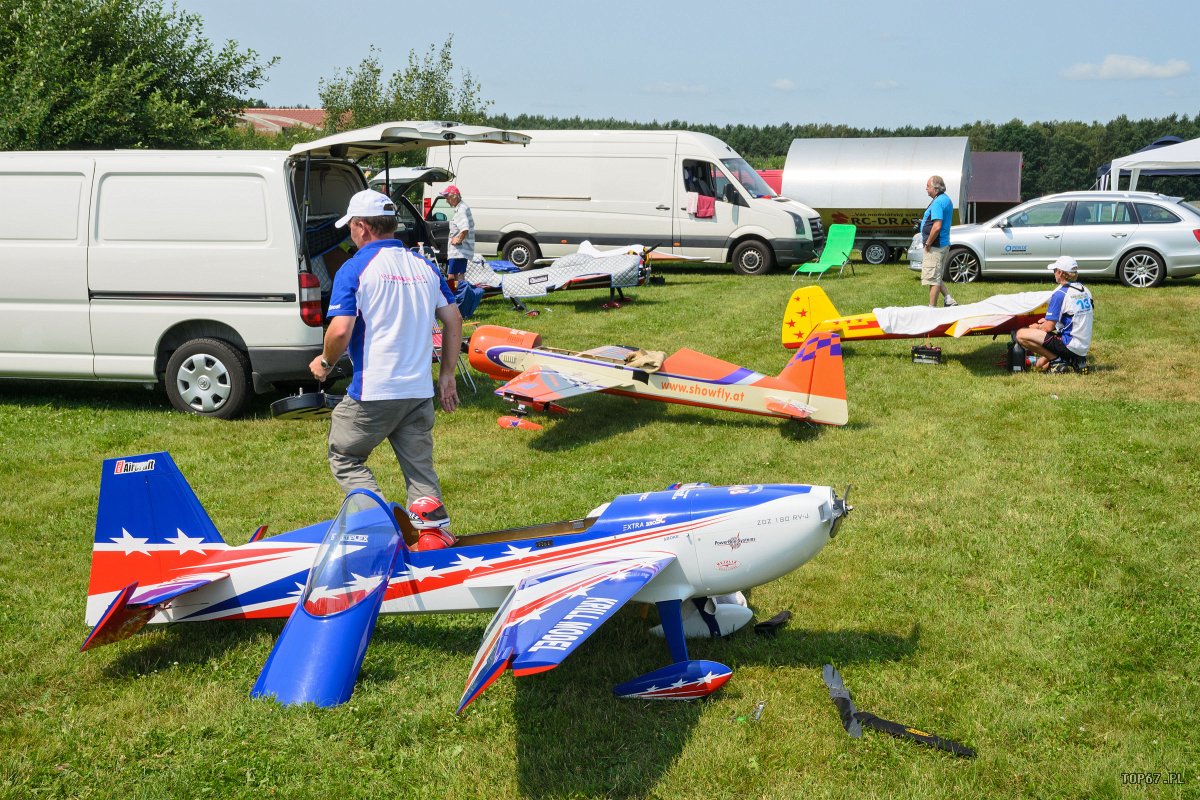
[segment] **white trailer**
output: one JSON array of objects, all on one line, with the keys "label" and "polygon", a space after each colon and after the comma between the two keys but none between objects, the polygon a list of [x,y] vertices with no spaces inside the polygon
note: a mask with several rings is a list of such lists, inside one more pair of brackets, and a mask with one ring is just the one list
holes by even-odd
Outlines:
[{"label": "white trailer", "polygon": [[826,230],[831,224],[850,223],[857,225],[856,244],[865,262],[875,264],[897,261],[912,239],[915,219],[920,217],[931,200],[924,189],[929,176],[942,175],[954,207],[954,225],[962,222],[970,178],[970,150],[968,137],[890,137],[886,138],[836,138],[796,139],[790,146],[782,176],[782,195],[818,210]]}]

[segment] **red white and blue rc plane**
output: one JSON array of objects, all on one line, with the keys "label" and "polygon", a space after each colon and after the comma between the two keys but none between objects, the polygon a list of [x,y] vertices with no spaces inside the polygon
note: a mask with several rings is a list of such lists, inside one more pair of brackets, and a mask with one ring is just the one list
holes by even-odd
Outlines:
[{"label": "red white and blue rc plane", "polygon": [[581,518],[459,537],[453,548],[414,551],[418,531],[405,510],[361,489],[348,495],[336,519],[267,538],[261,527],[246,545],[230,546],[223,539],[168,453],[163,452],[104,461],[87,604],[87,622],[94,627],[82,650],[128,638],[148,624],[285,617],[289,618],[251,694],[283,702],[334,705],[349,700],[378,614],[496,610],[468,676],[459,706],[459,713],[507,669],[519,677],[555,668],[629,600],[656,604],[673,663],[614,688],[616,695],[652,699],[693,699],[711,694],[729,679],[731,668],[715,662],[690,659],[684,635],[683,603],[741,590],[776,579],[809,561],[833,536],[850,507],[830,487],[805,485],[681,486],[662,491],[618,496]]}]

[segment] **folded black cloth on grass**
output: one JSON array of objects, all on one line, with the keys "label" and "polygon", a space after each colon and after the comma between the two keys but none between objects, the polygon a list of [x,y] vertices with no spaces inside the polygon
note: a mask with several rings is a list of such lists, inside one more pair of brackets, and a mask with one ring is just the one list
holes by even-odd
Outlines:
[{"label": "folded black cloth on grass", "polygon": [[858,711],[848,690],[845,686],[839,673],[832,665],[828,664],[823,667],[823,677],[831,698],[838,710],[843,725],[849,735],[854,738],[861,738],[863,725],[896,737],[905,739],[948,752],[961,757],[973,758],[976,754],[973,749],[957,742],[934,735],[907,725],[883,719],[870,712]]}]

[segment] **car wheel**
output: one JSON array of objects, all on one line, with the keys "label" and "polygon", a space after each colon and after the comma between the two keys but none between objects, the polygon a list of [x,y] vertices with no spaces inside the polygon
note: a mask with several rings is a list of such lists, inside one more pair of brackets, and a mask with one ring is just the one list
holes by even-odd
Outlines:
[{"label": "car wheel", "polygon": [[887,264],[891,256],[891,249],[885,243],[878,241],[870,241],[861,248],[861,254],[864,262],[874,265]]},{"label": "car wheel", "polygon": [[949,251],[947,262],[944,267],[945,281],[956,283],[968,283],[976,281],[980,277],[981,271],[980,262],[974,253],[966,248],[954,248]]},{"label": "car wheel", "polygon": [[1162,258],[1153,252],[1146,250],[1136,250],[1125,256],[1121,261],[1118,270],[1118,277],[1121,283],[1131,288],[1152,288],[1161,284],[1166,276],[1165,264]]},{"label": "car wheel", "polygon": [[735,272],[742,275],[764,275],[774,268],[773,255],[763,243],[751,240],[740,243],[734,250],[732,257],[732,265]]},{"label": "car wheel", "polygon": [[242,412],[249,398],[249,367],[247,357],[237,348],[222,340],[209,338],[191,340],[176,350],[168,361],[165,377],[165,388],[172,405],[181,411],[224,419],[233,418]]},{"label": "car wheel", "polygon": [[508,261],[521,270],[532,268],[535,261],[541,257],[539,249],[535,242],[525,237],[518,236],[509,240],[504,246],[502,253],[503,259]]}]

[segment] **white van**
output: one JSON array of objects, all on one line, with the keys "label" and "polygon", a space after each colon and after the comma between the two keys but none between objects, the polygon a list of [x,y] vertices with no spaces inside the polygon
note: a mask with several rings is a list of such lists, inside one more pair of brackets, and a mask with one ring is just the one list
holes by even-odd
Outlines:
[{"label": "white van", "polygon": [[311,380],[307,365],[322,349],[321,287],[335,267],[330,254],[348,235],[332,227],[353,194],[367,185],[355,161],[365,156],[471,140],[524,143],[528,137],[494,129],[429,122],[399,122],[348,132],[280,151],[105,151],[0,153],[0,378],[51,378],[162,383],[172,403],[181,410],[225,419],[239,414],[253,391],[271,392],[276,384]]},{"label": "white van", "polygon": [[[528,267],[538,258],[570,254],[585,239],[598,246],[639,243],[668,252],[731,263],[737,273],[755,275],[809,261],[826,238],[820,217],[812,208],[776,195],[735,151],[716,137],[689,131],[593,131],[531,130],[532,142],[523,148],[488,148],[470,144],[452,149],[455,182],[473,213],[476,226],[476,251],[484,256],[500,254],[520,268]],[[435,201],[428,218],[451,215],[444,199]],[[437,184],[430,192],[434,197],[444,184]]]}]

